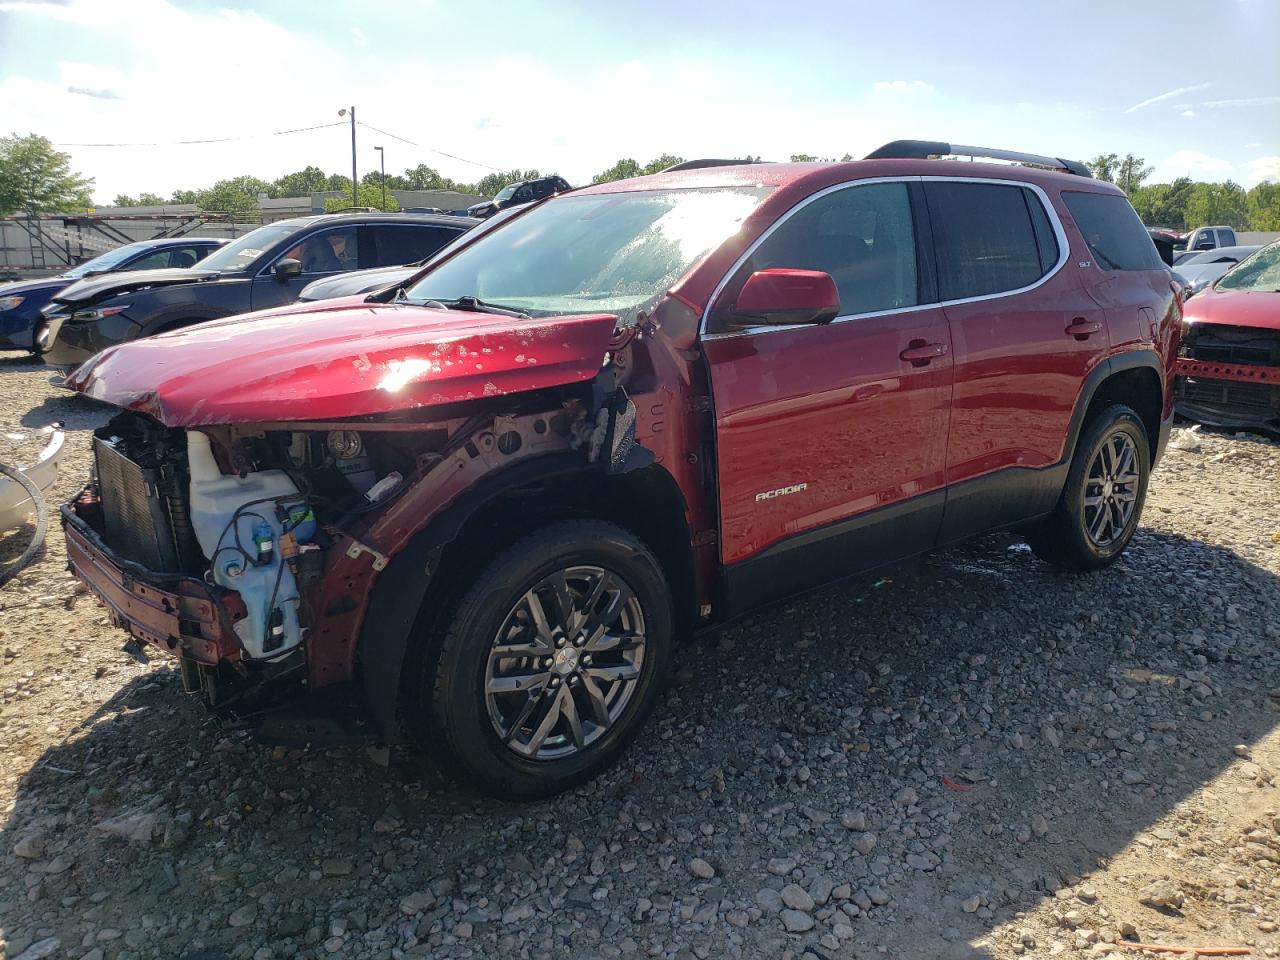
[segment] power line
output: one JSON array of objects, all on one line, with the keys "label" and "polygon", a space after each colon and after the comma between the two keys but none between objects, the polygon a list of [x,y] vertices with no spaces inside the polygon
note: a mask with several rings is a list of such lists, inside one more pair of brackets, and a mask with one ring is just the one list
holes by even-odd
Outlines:
[{"label": "power line", "polygon": [[345,120],[336,122],[279,131],[230,137],[197,139],[166,142],[149,142],[91,143],[60,142],[55,145],[62,147],[155,147],[220,143],[257,139],[275,136],[280,136],[346,125]]},{"label": "power line", "polygon": [[417,147],[442,156],[465,163],[500,173],[507,172],[498,167],[455,155],[429,147],[425,147],[412,141],[358,120],[358,125],[411,146]]}]

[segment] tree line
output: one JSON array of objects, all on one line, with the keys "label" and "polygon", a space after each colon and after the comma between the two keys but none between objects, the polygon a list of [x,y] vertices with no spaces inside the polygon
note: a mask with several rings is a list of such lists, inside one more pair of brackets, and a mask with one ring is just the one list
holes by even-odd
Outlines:
[{"label": "tree line", "polygon": [[[1280,183],[1265,181],[1248,190],[1231,181],[1206,182],[1180,177],[1169,183],[1147,183],[1153,168],[1140,156],[1109,154],[1097,156],[1087,164],[1095,176],[1123,188],[1145,224],[1183,230],[1198,226],[1225,224],[1235,228],[1262,231],[1280,231]],[[48,139],[34,134],[22,137],[15,135],[0,137],[0,216],[16,212],[72,213],[91,208],[93,180],[72,170],[70,156],[56,149]],[[252,220],[258,217],[260,196],[275,198],[308,195],[315,192],[338,192],[326,201],[327,210],[350,205],[352,189],[350,176],[326,173],[318,166],[310,165],[269,181],[248,174],[221,180],[206,188],[175,190],[168,198],[152,193],[115,196],[113,206],[194,204],[204,211]],[[365,173],[358,187],[358,205],[379,209],[398,210],[392,190],[450,190],[489,198],[509,183],[543,176],[538,169],[495,171],[472,183],[456,181],[422,163],[399,174]],[[663,154],[644,164],[625,157],[591,178],[594,184],[654,173],[684,161],[679,155]],[[794,162],[854,159],[847,153],[836,159],[796,153],[788,158]],[[761,158],[747,155],[736,159],[753,162]]]},{"label": "tree line", "polygon": [[1208,225],[1227,225],[1239,230],[1280,231],[1280,183],[1264,181],[1247,190],[1233,181],[1212,182],[1194,181],[1184,176],[1167,183],[1147,183],[1153,168],[1131,153],[1121,157],[1113,153],[1097,156],[1087,164],[1096,178],[1114,183],[1124,191],[1145,225],[1182,230]]}]

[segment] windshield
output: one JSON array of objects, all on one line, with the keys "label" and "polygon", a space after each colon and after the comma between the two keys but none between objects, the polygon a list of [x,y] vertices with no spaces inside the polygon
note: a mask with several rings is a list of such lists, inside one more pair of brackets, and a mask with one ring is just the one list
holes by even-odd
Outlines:
[{"label": "windshield", "polygon": [[258,228],[230,242],[200,262],[197,269],[216,272],[236,272],[244,270],[255,260],[278,243],[296,232],[297,226],[270,225]]},{"label": "windshield", "polygon": [[494,199],[497,201],[502,201],[510,198],[515,192],[517,186],[513,184],[505,187],[500,190]]},{"label": "windshield", "polygon": [[1265,246],[1227,272],[1215,285],[1216,289],[1225,290],[1280,292],[1280,240]]},{"label": "windshield", "polygon": [[535,315],[614,313],[623,325],[633,323],[639,311],[681,277],[702,256],[736,232],[744,219],[768,192],[769,188],[750,188],[649,191],[595,195],[568,195],[543,204],[480,239],[426,275],[406,293],[410,302],[449,301],[470,297]]},{"label": "windshield", "polygon": [[138,242],[119,247],[65,271],[64,277],[81,278],[92,272],[108,271],[136,255],[147,250],[151,249],[149,244],[142,242]]}]

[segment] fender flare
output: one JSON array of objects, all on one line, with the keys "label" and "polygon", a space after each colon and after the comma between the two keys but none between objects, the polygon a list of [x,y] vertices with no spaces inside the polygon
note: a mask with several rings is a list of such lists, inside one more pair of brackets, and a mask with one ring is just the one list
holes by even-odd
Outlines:
[{"label": "fender flare", "polygon": [[137,338],[149,337],[174,324],[186,322],[192,323],[232,316],[234,312],[198,304],[185,304],[161,313],[148,319],[139,329]]},{"label": "fender flare", "polygon": [[374,583],[368,612],[361,625],[357,648],[359,656],[358,681],[366,705],[383,738],[392,741],[397,740],[401,679],[414,628],[441,553],[477,511],[509,490],[537,481],[574,474],[599,473],[599,466],[588,464],[580,452],[567,451],[546,454],[486,476],[432,519],[390,562]]},{"label": "fender flare", "polygon": [[[1104,358],[1087,376],[1076,401],[1069,427],[1067,441],[1061,463],[1069,463],[1074,455],[1079,436],[1084,424],[1084,419],[1100,387],[1113,376],[1133,369],[1150,368],[1161,385],[1161,410],[1163,410],[1166,387],[1163,375],[1164,366],[1155,350],[1139,349]],[[1156,452],[1153,444],[1152,454],[1154,459]]]}]

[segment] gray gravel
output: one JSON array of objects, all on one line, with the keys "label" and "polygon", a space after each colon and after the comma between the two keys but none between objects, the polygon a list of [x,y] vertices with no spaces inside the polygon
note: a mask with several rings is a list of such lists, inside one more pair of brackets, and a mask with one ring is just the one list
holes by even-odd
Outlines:
[{"label": "gray gravel", "polygon": [[[1113,945],[1120,938],[1253,946],[1256,955],[1280,956],[1280,804],[1274,773],[1280,766],[1280,447],[1261,439],[1184,430],[1153,482],[1144,525],[1127,556],[1108,572],[1076,578],[1053,573],[1012,537],[994,537],[769,611],[681,650],[674,683],[640,741],[614,770],[581,791],[522,807],[480,799],[411,751],[269,749],[217,728],[181,690],[170,663],[135,664],[94,600],[78,595],[55,535],[44,560],[0,595],[0,958],[84,960],[467,957],[850,957],[1135,956]],[[54,390],[38,368],[0,357],[0,398],[15,423],[64,416],[78,431],[59,494],[70,495],[87,468],[86,432],[105,412]]]}]

